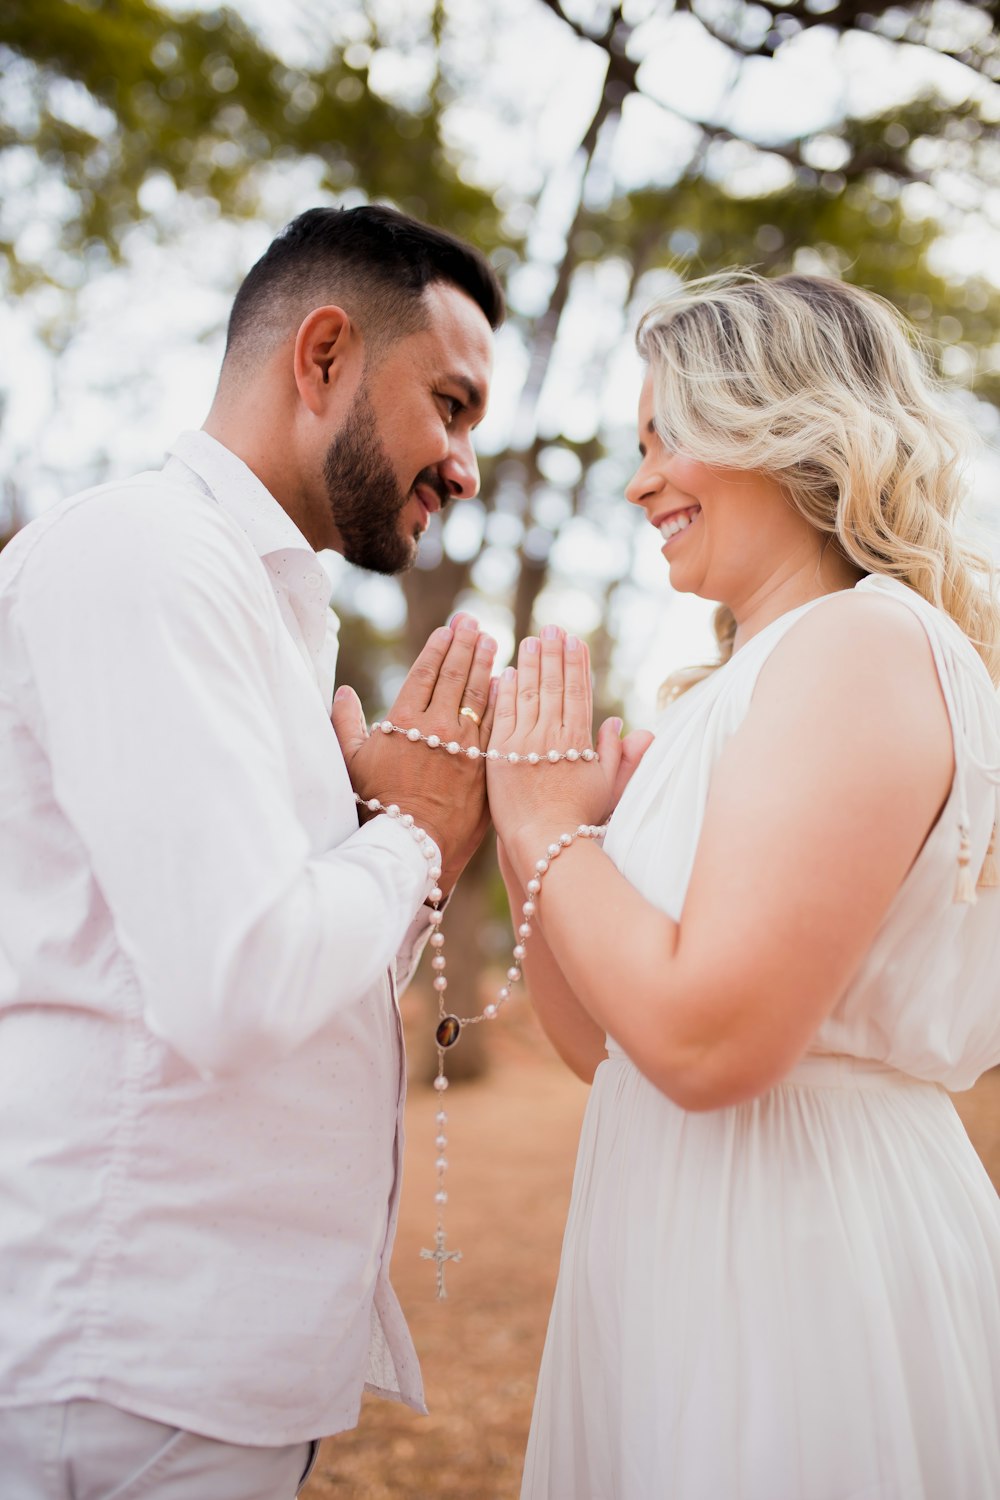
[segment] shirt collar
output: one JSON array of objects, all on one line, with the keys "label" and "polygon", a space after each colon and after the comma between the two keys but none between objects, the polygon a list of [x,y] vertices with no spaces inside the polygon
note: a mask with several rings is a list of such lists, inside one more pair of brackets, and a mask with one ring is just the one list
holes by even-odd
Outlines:
[{"label": "shirt collar", "polygon": [[269,574],[275,591],[286,598],[325,696],[331,697],[337,652],[338,619],[329,606],[332,590],[330,580],[318,557],[291,518],[249,467],[233,452],[203,430],[182,432],[169,448],[164,472],[169,475],[174,465],[182,464],[200,488],[214,499],[247,536]]},{"label": "shirt collar", "polygon": [[204,487],[244,530],[261,559],[279,551],[301,551],[317,562],[315,553],[288,514],[248,466],[229,449],[206,432],[192,430],[181,433],[168,450],[168,466],[171,459],[178,459],[200,479]]}]

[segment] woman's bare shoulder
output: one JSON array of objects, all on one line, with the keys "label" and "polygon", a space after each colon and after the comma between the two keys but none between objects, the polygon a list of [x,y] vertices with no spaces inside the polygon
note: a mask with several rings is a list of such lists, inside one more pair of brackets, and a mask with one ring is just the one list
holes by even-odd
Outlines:
[{"label": "woman's bare shoulder", "polygon": [[797,620],[776,645],[760,674],[786,686],[794,681],[802,685],[812,683],[826,691],[850,685],[863,694],[883,681],[922,691],[939,687],[932,644],[921,618],[903,600],[875,592],[846,590],[827,596]]}]

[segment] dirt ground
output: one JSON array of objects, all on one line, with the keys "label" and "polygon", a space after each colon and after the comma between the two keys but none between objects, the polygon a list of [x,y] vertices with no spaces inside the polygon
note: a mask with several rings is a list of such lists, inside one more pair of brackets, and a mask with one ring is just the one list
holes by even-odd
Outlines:
[{"label": "dirt ground", "polygon": [[[419,1258],[419,1249],[432,1244],[434,1221],[433,1119],[438,1098],[430,1089],[411,1085],[407,1116],[408,1148],[393,1277],[422,1362],[430,1416],[421,1418],[397,1404],[367,1399],[358,1430],[326,1441],[303,1500],[516,1500],[535,1379],[555,1277],[586,1090],[560,1063],[537,1028],[527,1004],[519,999],[490,1030],[492,1068],[486,1080],[449,1090],[449,1245],[462,1249],[463,1261],[447,1268],[448,1300],[435,1301],[433,1265]],[[1000,1070],[995,1070],[955,1102],[977,1149],[1000,1189]]]}]

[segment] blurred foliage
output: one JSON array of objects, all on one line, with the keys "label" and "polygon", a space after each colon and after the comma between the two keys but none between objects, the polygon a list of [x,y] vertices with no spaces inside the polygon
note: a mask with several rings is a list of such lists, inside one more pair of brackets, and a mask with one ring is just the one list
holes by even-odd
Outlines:
[{"label": "blurred foliage", "polygon": [[270,50],[235,10],[224,7],[179,17],[147,0],[0,0],[0,63],[6,80],[0,112],[0,156],[14,152],[26,164],[36,193],[44,192],[46,175],[54,178],[60,192],[49,194],[49,228],[59,227],[54,253],[26,257],[9,233],[0,239],[13,291],[22,291],[40,278],[75,282],[102,262],[119,256],[124,233],[133,223],[156,221],[143,199],[149,184],[164,177],[177,191],[213,200],[226,215],[251,217],[259,211],[259,168],[312,156],[321,163],[320,188],[333,194],[356,188],[367,198],[389,198],[410,213],[448,225],[488,249],[499,241],[499,216],[489,194],[461,182],[441,145],[437,92],[411,111],[391,104],[368,88],[368,61],[379,43],[374,24],[367,44],[354,43],[355,64],[336,43],[337,7],[316,11],[315,68],[290,67]]}]

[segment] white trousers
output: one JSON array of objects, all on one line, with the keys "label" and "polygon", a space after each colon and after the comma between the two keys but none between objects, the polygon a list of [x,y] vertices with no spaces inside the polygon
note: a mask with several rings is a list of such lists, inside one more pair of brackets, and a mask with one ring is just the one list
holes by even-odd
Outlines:
[{"label": "white trousers", "polygon": [[3,1500],[293,1500],[312,1468],[319,1443],[305,1442],[277,1448],[254,1448],[217,1441],[122,1411],[107,1404],[83,1399],[62,1403],[0,1409],[0,1494]]}]

